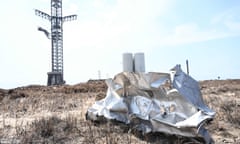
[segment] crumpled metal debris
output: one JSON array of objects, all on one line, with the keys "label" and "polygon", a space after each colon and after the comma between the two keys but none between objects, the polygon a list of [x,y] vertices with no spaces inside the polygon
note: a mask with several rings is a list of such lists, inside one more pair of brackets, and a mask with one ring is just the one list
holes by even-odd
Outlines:
[{"label": "crumpled metal debris", "polygon": [[123,72],[117,75],[112,79],[105,80],[108,86],[107,94],[105,98],[94,103],[87,111],[87,118],[94,120],[98,120],[99,117],[102,116],[108,119],[112,119],[123,122],[127,124],[133,123],[136,118],[143,122],[138,123],[138,129],[144,133],[157,132],[163,132],[163,133],[179,135],[189,137],[202,137],[206,143],[213,143],[213,140],[207,130],[203,127],[206,122],[214,118],[215,112],[205,105],[199,87],[198,82],[181,70],[180,65],[176,65],[169,73],[157,73],[153,72],[147,73],[141,73]]}]

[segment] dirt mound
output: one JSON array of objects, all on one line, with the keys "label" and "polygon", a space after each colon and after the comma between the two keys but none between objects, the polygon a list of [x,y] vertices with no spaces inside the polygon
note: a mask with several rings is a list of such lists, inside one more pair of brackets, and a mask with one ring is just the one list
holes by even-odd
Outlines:
[{"label": "dirt mound", "polygon": [[[143,136],[134,132],[134,128],[124,126],[125,125],[108,122],[101,124],[92,123],[85,120],[85,114],[88,108],[94,103],[96,99],[100,99],[104,97],[106,93],[107,87],[104,80],[90,80],[87,82],[74,85],[52,86],[31,85],[8,90],[0,89],[0,143],[21,143],[37,141],[40,143],[138,143],[142,144],[149,143],[159,143],[161,140],[167,143],[184,143],[187,141],[183,138],[167,136],[163,134],[152,134],[147,136]],[[216,118],[210,123],[206,125],[216,143],[240,143],[240,121],[239,123],[240,115],[239,111],[240,107],[240,80],[211,80],[207,81],[201,81],[200,85],[204,100],[209,107],[216,111]],[[156,141],[153,139],[159,139]]]},{"label": "dirt mound", "polygon": [[0,88],[0,102],[2,100],[5,95],[6,95],[8,91]]},{"label": "dirt mound", "polygon": [[239,138],[240,130],[240,120],[239,122],[240,116],[239,110],[240,108],[240,80],[211,80],[207,81],[201,81],[200,83],[201,91],[203,95],[203,97],[208,106],[216,111],[216,115],[215,118],[209,126],[210,133],[212,134],[214,139],[215,139],[216,143],[240,143],[240,136]]}]

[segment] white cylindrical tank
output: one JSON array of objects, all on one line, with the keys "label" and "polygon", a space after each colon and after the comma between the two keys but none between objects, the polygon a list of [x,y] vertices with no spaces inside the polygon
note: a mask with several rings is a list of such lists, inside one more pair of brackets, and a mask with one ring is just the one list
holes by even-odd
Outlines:
[{"label": "white cylindrical tank", "polygon": [[123,56],[123,72],[133,72],[133,54],[131,53],[124,53]]},{"label": "white cylindrical tank", "polygon": [[134,71],[137,72],[145,72],[145,62],[144,53],[135,53],[134,58]]}]

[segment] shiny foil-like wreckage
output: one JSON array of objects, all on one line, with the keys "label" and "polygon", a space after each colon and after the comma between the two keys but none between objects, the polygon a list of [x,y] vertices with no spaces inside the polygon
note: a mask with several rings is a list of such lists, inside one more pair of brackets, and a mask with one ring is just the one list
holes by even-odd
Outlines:
[{"label": "shiny foil-like wreckage", "polygon": [[[94,103],[87,111],[86,115],[88,119],[96,121],[101,117],[122,122],[129,125],[136,118],[140,120],[138,124],[138,129],[144,133],[156,132],[160,132],[172,135],[178,135],[188,137],[202,137],[206,143],[214,143],[208,131],[204,128],[204,124],[214,118],[215,112],[205,105],[199,87],[198,82],[181,70],[180,65],[176,65],[169,73],[157,73],[153,72],[147,73],[143,73],[123,72],[118,74],[112,79],[107,79],[106,82],[108,86],[106,97]],[[144,124],[140,122],[144,120]]]}]

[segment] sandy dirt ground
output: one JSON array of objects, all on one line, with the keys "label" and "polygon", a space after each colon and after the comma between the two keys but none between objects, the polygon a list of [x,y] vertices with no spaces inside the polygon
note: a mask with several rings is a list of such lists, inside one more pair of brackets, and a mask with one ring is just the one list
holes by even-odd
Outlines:
[{"label": "sandy dirt ground", "polygon": [[[95,101],[104,97],[106,93],[107,87],[104,81],[100,80],[89,80],[91,81],[74,85],[54,86],[47,87],[47,86],[34,85],[26,86],[8,90],[0,89],[0,143],[110,143],[186,143],[186,139],[180,137],[161,134],[157,135],[153,134],[149,136],[143,136],[133,131],[123,124],[116,124],[112,122],[99,123],[95,123],[85,120],[85,114],[87,110]],[[214,120],[208,124],[206,126],[216,143],[240,143],[240,80],[210,80],[199,82],[203,97],[207,105],[211,108],[216,111],[216,116]]]}]

